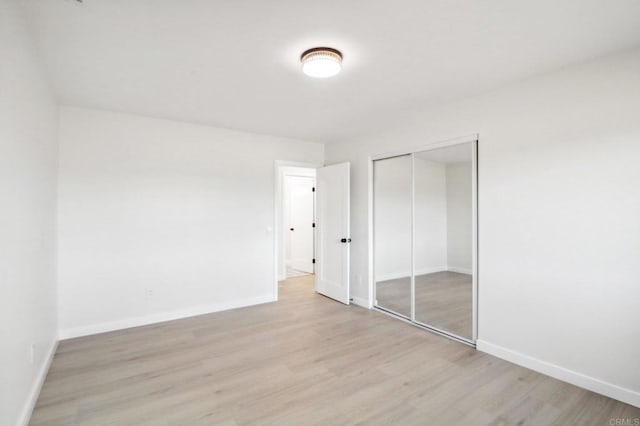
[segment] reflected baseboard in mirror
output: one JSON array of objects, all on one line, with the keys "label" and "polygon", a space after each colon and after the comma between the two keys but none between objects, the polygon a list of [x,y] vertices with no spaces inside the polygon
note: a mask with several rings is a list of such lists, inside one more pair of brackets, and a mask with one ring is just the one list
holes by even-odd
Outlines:
[{"label": "reflected baseboard in mirror", "polygon": [[411,319],[411,277],[402,277],[388,280],[380,281],[376,283],[376,305],[384,309]]}]

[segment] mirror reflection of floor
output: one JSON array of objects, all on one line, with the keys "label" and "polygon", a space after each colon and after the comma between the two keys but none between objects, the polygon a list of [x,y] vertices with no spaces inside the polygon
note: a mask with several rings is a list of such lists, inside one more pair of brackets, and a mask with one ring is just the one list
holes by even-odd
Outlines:
[{"label": "mirror reflection of floor", "polygon": [[[416,321],[429,325],[467,339],[472,339],[472,275],[446,271],[420,275],[415,277],[416,307]],[[376,297],[378,306],[409,317],[411,312],[410,277],[405,277],[396,279],[378,282],[376,289]]]}]

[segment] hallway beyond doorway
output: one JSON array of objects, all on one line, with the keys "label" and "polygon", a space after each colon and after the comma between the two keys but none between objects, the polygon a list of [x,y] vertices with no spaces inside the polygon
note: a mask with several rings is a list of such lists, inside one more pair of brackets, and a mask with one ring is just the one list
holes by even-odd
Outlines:
[{"label": "hallway beyond doorway", "polygon": [[314,275],[307,272],[298,270],[287,266],[286,271],[286,278],[292,278],[305,276],[310,275]]}]

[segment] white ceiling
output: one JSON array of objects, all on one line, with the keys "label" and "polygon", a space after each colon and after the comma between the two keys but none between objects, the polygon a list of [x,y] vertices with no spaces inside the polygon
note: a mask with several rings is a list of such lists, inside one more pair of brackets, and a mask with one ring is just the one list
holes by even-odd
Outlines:
[{"label": "white ceiling", "polygon": [[[393,121],[410,110],[474,94],[539,73],[640,44],[640,1],[634,0],[272,0],[86,0],[23,0],[26,12],[42,50],[58,98],[63,104],[91,107],[199,123],[253,132],[329,142],[365,134],[372,125],[380,126]],[[339,49],[344,53],[344,71],[333,79],[317,80],[300,73],[299,55],[302,51],[321,44]]]}]

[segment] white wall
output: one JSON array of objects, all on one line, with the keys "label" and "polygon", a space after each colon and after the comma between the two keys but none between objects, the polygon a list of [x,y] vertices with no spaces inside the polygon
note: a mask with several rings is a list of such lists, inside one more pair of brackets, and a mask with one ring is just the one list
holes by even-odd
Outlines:
[{"label": "white wall", "polygon": [[275,160],[322,163],[324,145],[182,123],[100,111],[65,107],[61,109],[59,200],[59,289],[61,337],[68,337],[268,301],[274,298],[274,188]]},{"label": "white wall", "polygon": [[[417,275],[449,270],[470,274],[472,269],[472,198],[471,163],[455,163],[447,164],[415,156],[413,168],[415,177],[415,270]],[[409,157],[395,157],[377,161],[374,166],[376,181],[375,192],[376,206],[375,269],[377,282],[411,276],[411,165]]]},{"label": "white wall", "polygon": [[445,164],[424,159],[416,156],[414,160],[415,188],[415,271],[418,275],[447,270],[447,193],[446,168]]},{"label": "white wall", "polygon": [[[27,421],[44,377],[50,356],[57,340],[55,232],[56,212],[56,157],[57,109],[16,1],[0,0],[0,193],[2,200],[0,211],[0,425],[19,425]],[[35,344],[34,360],[29,362],[30,344]]]},{"label": "white wall", "polygon": [[[374,166],[375,184],[375,227],[376,231],[375,246],[376,266],[375,275],[377,281],[381,281],[403,277],[410,276],[411,267],[411,159],[408,155],[376,161]],[[355,217],[352,221],[352,228],[358,224]]]},{"label": "white wall", "polygon": [[503,89],[435,109],[408,115],[406,120],[385,132],[327,146],[327,163],[352,161],[352,297],[368,298],[367,199],[368,156],[479,132],[479,348],[640,406],[640,322],[637,315],[640,296],[640,58],[640,50],[633,50],[514,84]]},{"label": "white wall", "polygon": [[472,166],[470,162],[446,164],[446,171],[447,227],[447,269],[457,272],[472,274],[472,248],[473,237],[472,222]]}]

